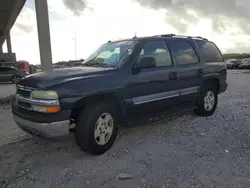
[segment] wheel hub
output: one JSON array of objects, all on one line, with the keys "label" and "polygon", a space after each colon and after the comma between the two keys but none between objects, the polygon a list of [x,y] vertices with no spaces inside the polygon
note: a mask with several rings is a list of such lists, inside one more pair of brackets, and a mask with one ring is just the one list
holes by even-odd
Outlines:
[{"label": "wheel hub", "polygon": [[12,80],[13,80],[14,83],[16,83],[21,79],[19,77],[15,76],[14,76]]},{"label": "wheel hub", "polygon": [[215,97],[213,92],[212,91],[208,91],[205,96],[204,99],[204,104],[205,110],[210,111],[213,109],[215,102]]},{"label": "wheel hub", "polygon": [[112,135],[113,131],[113,119],[111,115],[112,114],[107,113],[103,113],[98,119],[96,123],[94,136],[96,141],[99,145],[104,145],[108,142]]}]

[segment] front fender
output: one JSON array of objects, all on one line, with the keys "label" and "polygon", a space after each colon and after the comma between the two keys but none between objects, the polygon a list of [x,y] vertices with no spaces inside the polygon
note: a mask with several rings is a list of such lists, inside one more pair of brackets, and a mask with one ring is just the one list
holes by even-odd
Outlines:
[{"label": "front fender", "polygon": [[100,96],[104,96],[111,95],[115,96],[120,99],[123,100],[123,96],[125,92],[126,94],[126,89],[122,86],[118,86],[114,88],[108,88],[105,90],[94,90],[83,93],[76,94],[76,93],[73,95],[69,95],[66,97],[60,99],[60,103],[63,109],[69,109],[73,108],[78,101],[86,99],[90,97]]}]

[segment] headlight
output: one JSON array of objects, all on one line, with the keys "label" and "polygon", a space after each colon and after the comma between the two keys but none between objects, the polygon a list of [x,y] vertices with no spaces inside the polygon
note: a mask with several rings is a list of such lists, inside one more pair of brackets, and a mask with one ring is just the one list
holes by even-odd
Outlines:
[{"label": "headlight", "polygon": [[34,99],[49,99],[47,100],[54,99],[58,99],[58,95],[56,91],[44,91],[34,90],[33,92],[32,90],[31,97]]}]

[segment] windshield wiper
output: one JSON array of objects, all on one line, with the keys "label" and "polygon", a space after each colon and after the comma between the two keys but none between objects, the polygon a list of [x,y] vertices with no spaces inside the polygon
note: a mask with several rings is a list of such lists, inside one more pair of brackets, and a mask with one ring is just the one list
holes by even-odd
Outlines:
[{"label": "windshield wiper", "polygon": [[82,65],[85,65],[83,66],[97,67],[108,67],[108,65],[104,63],[86,63]]}]

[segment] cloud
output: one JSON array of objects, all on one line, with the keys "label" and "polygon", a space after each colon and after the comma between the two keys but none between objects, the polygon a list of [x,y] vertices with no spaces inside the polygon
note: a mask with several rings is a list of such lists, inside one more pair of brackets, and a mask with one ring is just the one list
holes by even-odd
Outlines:
[{"label": "cloud", "polygon": [[183,8],[179,7],[180,8],[176,8],[175,11],[169,10],[166,14],[166,19],[165,19],[167,24],[171,25],[181,33],[186,33],[188,29],[188,24],[190,23],[195,24],[199,21],[198,20],[194,15],[187,11]]},{"label": "cloud", "polygon": [[[201,18],[206,18],[212,20],[213,30],[218,33],[220,33],[227,30],[227,26],[224,24],[224,20],[232,22],[234,26],[238,26],[242,31],[244,33],[250,33],[250,27],[245,24],[250,22],[249,14],[250,10],[250,0],[212,0],[208,1],[202,0],[135,0],[141,5],[146,7],[150,7],[154,9],[165,9],[172,13],[176,13],[172,16],[173,22],[169,22],[175,27],[178,28],[179,21],[180,20],[176,18],[182,18],[190,23],[194,22],[186,18],[188,10],[192,10]],[[168,18],[169,21],[172,18]]]},{"label": "cloud", "polygon": [[33,31],[33,26],[28,24],[18,23],[16,23],[15,26],[21,30],[27,33],[29,33]]},{"label": "cloud", "polygon": [[87,8],[87,4],[85,0],[63,0],[64,5],[76,15],[76,16],[80,16],[85,9]]},{"label": "cloud", "polygon": [[38,40],[36,22],[35,10],[33,9],[29,6],[30,7],[24,7],[20,13],[14,25],[11,30],[11,40],[14,54],[15,52],[16,54],[17,60],[24,59],[30,62],[31,63],[38,63],[39,61],[39,51]]},{"label": "cloud", "polygon": [[15,27],[21,31],[21,32],[30,33],[34,30],[34,27],[36,23],[35,14],[34,10],[30,9],[32,8],[27,8],[25,7],[21,12],[17,19],[17,20],[14,27]]},{"label": "cloud", "polygon": [[[228,12],[229,8],[225,9],[218,6],[218,10],[215,10],[217,5],[209,5],[209,3],[196,0],[121,0],[89,0],[87,5],[86,1],[72,0],[48,0],[50,19],[51,40],[53,59],[54,62],[71,59],[75,59],[75,44],[73,39],[76,32],[77,40],[77,58],[85,58],[95,50],[100,45],[110,40],[121,38],[132,38],[136,32],[138,37],[145,36],[168,33],[173,33],[202,36],[214,41],[223,52],[249,52],[250,48],[250,36],[247,36],[243,31],[250,30],[250,26],[249,22],[243,13]],[[40,63],[36,18],[34,4],[24,7],[11,31],[13,51],[17,53],[17,59],[24,59],[32,63],[36,64]],[[242,7],[247,10],[250,5],[244,4],[238,2],[237,6]],[[211,0],[212,4],[216,0]],[[28,1],[34,3],[34,0]]]}]

